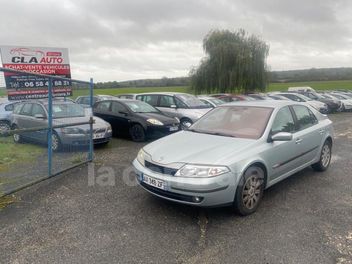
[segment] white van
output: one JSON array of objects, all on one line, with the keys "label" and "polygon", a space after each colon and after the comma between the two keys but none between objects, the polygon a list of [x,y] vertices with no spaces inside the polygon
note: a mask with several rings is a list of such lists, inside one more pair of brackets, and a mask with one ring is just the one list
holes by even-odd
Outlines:
[{"label": "white van", "polygon": [[316,93],[316,92],[313,88],[306,86],[304,87],[290,87],[289,86],[288,91],[293,92],[311,92]]}]

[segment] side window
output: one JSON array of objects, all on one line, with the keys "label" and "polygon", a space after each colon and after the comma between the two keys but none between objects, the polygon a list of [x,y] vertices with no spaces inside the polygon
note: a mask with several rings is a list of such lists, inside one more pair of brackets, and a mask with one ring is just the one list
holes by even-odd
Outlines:
[{"label": "side window", "polygon": [[115,114],[119,114],[119,112],[128,112],[127,108],[120,103],[118,102],[112,102],[112,112]]},{"label": "side window", "polygon": [[31,112],[32,104],[28,103],[25,103],[20,112],[21,115],[31,116]]},{"label": "side window", "polygon": [[6,106],[5,107],[5,111],[13,111],[14,109],[15,104],[10,104]]},{"label": "side window", "polygon": [[208,102],[208,101],[200,99],[203,103],[209,107],[213,107],[213,105]]},{"label": "side window", "polygon": [[174,97],[170,96],[161,95],[160,100],[159,107],[171,107],[171,105],[175,105],[175,102]]},{"label": "side window", "polygon": [[145,102],[155,107],[156,105],[157,107],[158,101],[158,95],[144,95],[140,96],[136,96],[137,100],[140,100]]},{"label": "side window", "polygon": [[297,106],[293,106],[294,111],[296,115],[300,131],[301,130],[302,130],[310,127],[314,125],[318,122],[316,117],[315,116],[306,106],[300,105],[295,105]]},{"label": "side window", "polygon": [[37,104],[33,104],[32,109],[32,116],[35,116],[36,114],[40,114],[44,116],[45,118],[46,114],[42,106]]},{"label": "side window", "polygon": [[273,123],[271,131],[271,134],[274,135],[280,132],[287,132],[291,133],[295,131],[295,125],[293,117],[290,110],[287,106],[286,106],[281,109],[278,112]]},{"label": "side window", "polygon": [[21,110],[23,106],[23,104],[16,104],[13,111],[14,114],[20,114]]},{"label": "side window", "polygon": [[111,102],[109,101],[105,101],[97,103],[95,107],[94,107],[97,111],[104,112],[108,112],[110,109]]},{"label": "side window", "polygon": [[[179,99],[180,98],[175,97],[176,105],[178,108],[188,108],[186,104]],[[206,102],[203,102],[202,100],[202,102],[206,104]]]}]

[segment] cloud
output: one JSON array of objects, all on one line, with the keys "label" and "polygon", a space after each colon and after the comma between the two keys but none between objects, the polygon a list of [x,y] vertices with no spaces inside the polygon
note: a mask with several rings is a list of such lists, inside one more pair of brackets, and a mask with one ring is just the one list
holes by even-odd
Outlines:
[{"label": "cloud", "polygon": [[88,79],[91,75],[96,81],[121,80],[144,78],[158,78],[164,76],[170,77],[187,75],[191,67],[197,65],[203,55],[202,40],[209,30],[217,28],[234,30],[240,28],[261,36],[271,47],[268,61],[271,69],[290,69],[318,67],[351,66],[352,52],[351,12],[352,4],[347,0],[307,0],[303,1],[273,0],[121,0],[75,0],[54,1],[50,0],[13,0],[2,3],[0,11],[0,43],[14,45],[69,47],[72,67],[72,74],[74,78]]}]

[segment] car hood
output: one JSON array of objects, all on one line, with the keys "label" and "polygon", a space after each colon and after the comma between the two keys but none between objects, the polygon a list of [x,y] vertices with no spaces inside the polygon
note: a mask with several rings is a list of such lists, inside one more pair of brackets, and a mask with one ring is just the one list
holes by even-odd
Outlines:
[{"label": "car hood", "polygon": [[163,138],[145,146],[144,151],[151,156],[152,161],[165,165],[173,163],[209,164],[226,165],[226,158],[230,156],[238,155],[258,142],[257,140],[228,137],[204,134],[187,131],[182,131]]},{"label": "car hood", "polygon": [[161,113],[137,113],[137,116],[146,120],[149,119],[156,119],[160,121],[164,124],[171,124],[180,123],[176,119],[165,115]]},{"label": "car hood", "polygon": [[[53,124],[54,126],[61,125],[67,125],[84,122],[89,122],[89,117],[85,116],[87,117],[77,117],[63,118],[53,119]],[[94,121],[93,127],[94,129],[99,128],[106,128],[108,125],[108,123],[102,119],[98,117],[95,116],[93,117]],[[89,124],[86,124],[82,125],[73,125],[75,126],[86,129],[89,129]]]}]

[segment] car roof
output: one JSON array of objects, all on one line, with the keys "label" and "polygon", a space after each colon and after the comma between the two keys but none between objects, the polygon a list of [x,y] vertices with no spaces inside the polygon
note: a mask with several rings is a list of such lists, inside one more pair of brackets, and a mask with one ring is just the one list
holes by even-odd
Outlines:
[{"label": "car roof", "polygon": [[189,95],[191,94],[176,92],[148,92],[144,93],[140,93],[137,95],[149,95],[147,94],[156,95],[171,95],[169,96],[178,95]]},{"label": "car roof", "polygon": [[142,102],[142,101],[134,99],[117,98],[116,98],[109,98],[111,99],[107,99],[97,102],[98,103],[109,101],[125,102]]},{"label": "car roof", "polygon": [[239,101],[227,103],[220,106],[218,107],[229,106],[246,106],[261,107],[276,108],[280,108],[285,106],[294,105],[306,105],[306,104],[293,101],[275,100],[257,100],[253,101]]}]

